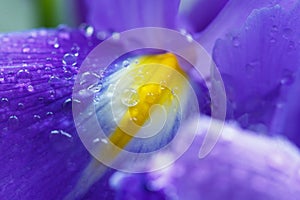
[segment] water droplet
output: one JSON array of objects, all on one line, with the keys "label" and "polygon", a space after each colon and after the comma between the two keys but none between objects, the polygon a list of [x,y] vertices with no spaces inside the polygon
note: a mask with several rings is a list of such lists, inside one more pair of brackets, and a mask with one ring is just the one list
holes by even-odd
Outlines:
[{"label": "water droplet", "polygon": [[112,35],[113,40],[119,40],[120,38],[120,33],[114,32]]},{"label": "water droplet", "polygon": [[286,77],[282,79],[281,79],[280,83],[283,85],[291,85],[293,82],[293,78],[291,75],[290,77]]},{"label": "water droplet", "polygon": [[232,43],[234,47],[239,47],[240,45],[240,41],[239,37],[235,36],[232,38]]},{"label": "water droplet", "polygon": [[108,39],[109,33],[105,31],[101,31],[97,33],[97,38],[101,40],[105,40],[107,37]]},{"label": "water droplet", "polygon": [[49,139],[52,147],[56,150],[59,151],[63,151],[69,148],[73,145],[73,140],[72,135],[62,130],[52,130],[50,133]]},{"label": "water droplet", "polygon": [[19,126],[19,120],[17,116],[13,115],[9,117],[8,122],[8,127],[10,130],[14,130],[18,128]]},{"label": "water droplet", "polygon": [[33,118],[35,122],[41,121],[39,120],[41,119],[40,115],[34,115]]},{"label": "water droplet", "polygon": [[87,89],[93,93],[97,93],[101,91],[102,87],[102,84],[100,83],[96,83],[98,84],[93,84],[88,87]]},{"label": "water droplet", "polygon": [[5,75],[2,73],[0,73],[0,83],[4,83],[5,81]]},{"label": "water droplet", "polygon": [[51,118],[54,116],[54,113],[50,111],[46,113],[47,118],[48,117]]},{"label": "water droplet", "polygon": [[271,30],[273,31],[271,32],[278,32],[278,30],[279,30],[277,25],[273,25]]},{"label": "water droplet", "polygon": [[292,29],[288,28],[284,28],[283,31],[283,37],[287,39],[291,36],[292,32]]},{"label": "water droplet", "polygon": [[115,89],[115,85],[111,84],[108,86],[108,87],[106,96],[110,98],[111,97],[113,96]]},{"label": "water droplet", "polygon": [[73,73],[71,71],[65,70],[64,71],[64,78],[67,80],[69,80],[73,78]]},{"label": "water droplet", "polygon": [[124,105],[130,107],[137,105],[139,101],[139,96],[136,90],[132,89],[125,89],[123,93],[122,94],[121,100]]},{"label": "water droplet", "polygon": [[95,138],[93,141],[93,143],[99,143],[100,141],[100,139],[99,138]]},{"label": "water droplet", "polygon": [[245,69],[246,67],[246,72],[249,73],[254,72],[256,68],[258,68],[260,66],[260,62],[257,60],[253,60],[255,61],[252,61],[246,64]]},{"label": "water droplet", "polygon": [[177,96],[179,93],[179,88],[178,87],[174,87],[174,89],[173,87],[171,91],[174,96]]},{"label": "water droplet", "polygon": [[86,24],[82,24],[80,27],[80,28],[86,37],[91,37],[92,36],[94,32],[94,28],[91,26]]},{"label": "water droplet", "polygon": [[17,73],[16,77],[19,83],[23,83],[28,82],[31,80],[32,76],[30,72],[26,69],[21,69],[23,70],[19,70]]},{"label": "water droplet", "polygon": [[76,44],[75,43],[71,49],[71,53],[75,56],[77,57],[79,55],[80,47]]},{"label": "water droplet", "polygon": [[29,92],[33,92],[34,91],[34,87],[32,85],[28,85],[27,88],[28,93]]},{"label": "water droplet", "polygon": [[23,110],[25,107],[23,103],[18,103],[17,108],[19,110]]},{"label": "water droplet", "polygon": [[60,78],[59,78],[56,76],[52,76],[48,79],[50,80],[48,81],[51,86],[58,86],[60,83]]},{"label": "water droplet", "polygon": [[9,101],[8,98],[3,98],[5,97],[1,98],[0,105],[0,107],[4,108],[8,106],[9,105]]},{"label": "water droplet", "polygon": [[65,110],[71,110],[72,108],[72,100],[73,99],[69,98],[65,100],[63,104],[64,111]]},{"label": "water droplet", "polygon": [[127,60],[124,60],[122,64],[123,67],[128,67],[130,64],[131,63]]},{"label": "water droplet", "polygon": [[30,50],[30,48],[28,47],[24,47],[22,50],[23,53],[28,53]]},{"label": "water droplet", "polygon": [[105,139],[101,139],[101,142],[105,144],[108,144],[108,141]]},{"label": "water droplet", "polygon": [[192,41],[193,43],[193,39],[192,35],[188,34],[186,34],[186,37],[187,41],[191,43]]},{"label": "water droplet", "polygon": [[66,65],[71,65],[73,66],[77,64],[77,58],[74,54],[68,53],[66,53],[63,58],[62,61],[63,64]]},{"label": "water droplet", "polygon": [[60,46],[58,42],[58,38],[54,37],[56,38],[52,38],[48,39],[48,44],[54,47],[55,48],[59,48],[59,46]]},{"label": "water droplet", "polygon": [[276,40],[273,36],[270,40],[271,43],[275,43],[276,41]]},{"label": "water droplet", "polygon": [[289,47],[288,45],[289,49],[289,50],[293,50],[297,47],[296,46],[294,41],[289,41]]},{"label": "water droplet", "polygon": [[166,89],[167,85],[167,81],[166,80],[162,80],[161,82],[160,80],[160,89],[162,90]]}]

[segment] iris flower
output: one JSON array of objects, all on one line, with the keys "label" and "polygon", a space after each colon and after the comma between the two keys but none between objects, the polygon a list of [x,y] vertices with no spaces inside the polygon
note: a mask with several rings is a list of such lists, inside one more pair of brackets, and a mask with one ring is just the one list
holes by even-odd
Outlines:
[{"label": "iris flower", "polygon": [[[83,25],[76,29],[60,26],[55,29],[40,29],[0,35],[0,147],[1,151],[0,182],[0,196],[2,200],[11,199],[210,199],[282,199],[297,200],[300,195],[300,138],[298,134],[300,107],[297,101],[299,94],[300,75],[299,60],[299,20],[300,2],[296,0],[274,0],[270,1],[250,0],[243,2],[239,0],[200,0],[187,4],[174,0],[139,1],[135,0],[124,1],[118,0],[86,1],[88,25]],[[205,159],[199,159],[197,154],[207,129],[210,100],[201,80],[193,80],[196,85],[201,111],[208,116],[195,116],[194,120],[184,121],[184,134],[190,134],[195,128],[195,121],[200,120],[201,126],[191,147],[180,159],[166,169],[142,174],[132,174],[120,172],[107,168],[104,173],[100,165],[90,154],[81,142],[73,120],[72,105],[79,103],[72,96],[74,84],[81,65],[91,51],[109,37],[118,37],[118,33],[129,29],[148,26],[169,28],[178,30],[189,38],[198,41],[214,59],[223,78],[226,91],[228,108],[225,127],[221,138],[211,153]],[[125,58],[121,57],[116,61],[117,67],[112,66],[112,72],[95,75],[103,81],[101,86],[92,88],[100,103],[104,104],[103,96],[109,92],[109,85],[115,83],[116,79],[135,75],[127,74],[118,65],[131,65],[137,68],[139,64],[127,63],[128,59],[135,58],[140,63],[152,61],[169,65],[185,76],[192,75],[183,69],[175,55],[171,53],[150,53],[146,50]],[[110,122],[111,116],[101,108],[98,117],[103,118],[108,130],[114,129],[111,139],[122,148],[136,147],[137,141],[128,145],[131,138],[119,139],[122,135]],[[169,141],[177,126],[176,115],[178,110],[168,109],[173,117],[170,127],[164,131],[164,136],[147,143],[152,150]],[[137,105],[152,106],[140,90],[137,103],[132,98],[126,103],[146,113],[149,109]],[[166,103],[174,91],[166,91],[151,99],[156,103],[163,99]],[[163,154],[148,163],[149,168],[155,168],[156,164],[173,156]],[[134,120],[138,124],[144,124],[147,118],[139,114]],[[151,85],[145,89],[153,93],[161,90],[155,85]],[[137,91],[128,91],[131,98]],[[138,148],[134,151],[145,151],[149,149]],[[211,123],[217,126],[218,122],[215,118]],[[187,97],[183,91],[180,97]]]}]

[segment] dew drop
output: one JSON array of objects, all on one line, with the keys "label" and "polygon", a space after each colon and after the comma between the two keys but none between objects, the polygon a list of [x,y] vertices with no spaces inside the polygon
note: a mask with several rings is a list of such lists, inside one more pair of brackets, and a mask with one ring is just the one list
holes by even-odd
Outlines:
[{"label": "dew drop", "polygon": [[82,24],[80,27],[80,28],[86,37],[91,37],[92,36],[94,32],[94,28],[91,26],[86,24]]},{"label": "dew drop", "polygon": [[120,33],[114,32],[112,35],[112,39],[115,40],[119,40],[120,38]]},{"label": "dew drop", "polygon": [[18,103],[17,108],[17,110],[23,110],[25,107],[23,103]]},{"label": "dew drop", "polygon": [[101,91],[102,87],[102,84],[100,83],[96,83],[98,84],[93,84],[88,87],[87,89],[93,93],[97,93]]},{"label": "dew drop", "polygon": [[292,32],[292,29],[288,28],[284,28],[283,31],[283,37],[287,39],[291,36]]},{"label": "dew drop", "polygon": [[69,98],[65,100],[63,104],[63,109],[66,111],[70,111],[72,108],[72,100],[73,99]]},{"label": "dew drop", "polygon": [[232,38],[232,43],[234,47],[239,47],[240,45],[240,41],[239,37],[236,36]]},{"label": "dew drop", "polygon": [[19,83],[23,83],[28,82],[31,80],[32,76],[30,72],[26,69],[22,69],[18,71],[16,77]]},{"label": "dew drop", "polygon": [[280,80],[281,85],[290,85],[294,82],[294,78],[292,74],[289,74],[287,75],[283,78]]},{"label": "dew drop", "polygon": [[75,43],[71,49],[71,53],[75,56],[78,57],[80,49],[80,47],[76,44]]},{"label": "dew drop", "polygon": [[123,93],[122,92],[121,100],[124,105],[128,107],[131,107],[137,105],[139,101],[139,96],[136,90],[132,89],[125,89]]},{"label": "dew drop", "polygon": [[5,75],[2,73],[0,73],[0,83],[4,83],[5,81]]},{"label": "dew drop", "polygon": [[27,91],[30,92],[34,92],[34,87],[32,85],[28,85],[27,87]]},{"label": "dew drop", "polygon": [[4,108],[8,106],[9,105],[9,101],[8,98],[3,97],[2,99],[1,97],[0,106],[0,107]]},{"label": "dew drop", "polygon": [[62,130],[52,130],[49,137],[50,143],[53,148],[54,149],[58,151],[63,151],[69,148],[73,145],[73,140],[72,135]]},{"label": "dew drop", "polygon": [[39,122],[41,118],[40,115],[34,115],[33,118],[35,122]]},{"label": "dew drop", "polygon": [[19,126],[19,120],[17,116],[13,115],[9,117],[8,122],[8,127],[10,130],[14,130],[18,128]]},{"label": "dew drop", "polygon": [[115,85],[111,84],[108,86],[108,87],[106,96],[110,98],[111,97],[113,96],[115,89]]},{"label": "dew drop", "polygon": [[108,141],[105,139],[101,139],[101,142],[105,144],[108,144]]},{"label": "dew drop", "polygon": [[24,47],[22,50],[23,53],[28,53],[30,50],[30,48],[28,47]]},{"label": "dew drop", "polygon": [[105,31],[101,31],[97,33],[97,38],[101,40],[105,40],[107,37],[108,39],[109,33]]},{"label": "dew drop", "polygon": [[100,141],[100,139],[99,138],[95,138],[93,141],[94,145],[95,143],[99,143]]},{"label": "dew drop", "polygon": [[73,66],[77,64],[77,58],[74,54],[68,53],[66,53],[63,58],[62,61],[63,64],[66,65],[71,65]]},{"label": "dew drop", "polygon": [[58,86],[60,83],[60,78],[59,78],[56,76],[52,76],[48,79],[50,80],[48,81],[51,86]]},{"label": "dew drop", "polygon": [[130,64],[131,63],[127,60],[124,60],[122,64],[123,67],[128,67]]},{"label": "dew drop", "polygon": [[193,39],[192,35],[188,34],[186,34],[186,37],[187,41],[191,43],[192,41],[193,43]]}]

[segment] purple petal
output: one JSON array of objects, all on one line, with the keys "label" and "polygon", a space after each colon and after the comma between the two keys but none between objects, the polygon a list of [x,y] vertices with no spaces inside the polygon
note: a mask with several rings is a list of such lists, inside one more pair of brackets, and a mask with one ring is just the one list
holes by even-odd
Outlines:
[{"label": "purple petal", "polygon": [[180,7],[182,8],[180,14],[181,19],[183,22],[183,26],[187,26],[187,29],[191,32],[199,32],[204,30],[214,19],[219,13],[228,1],[229,0],[199,0],[197,1],[192,1],[192,3],[189,1],[181,1],[181,5]]},{"label": "purple petal", "polygon": [[[1,199],[63,199],[73,188],[86,165],[90,162],[91,158],[79,139],[73,122],[71,106],[72,102],[71,96],[73,84],[78,67],[92,48],[100,42],[91,35],[82,30],[72,30],[65,27],[61,27],[55,30],[40,30],[4,35],[0,36],[1,45],[0,50],[0,139],[1,162],[0,173],[0,193]],[[106,188],[105,180],[95,185],[100,192],[91,197],[97,199],[113,195]]]},{"label": "purple petal", "polygon": [[205,47],[208,52],[212,52],[214,44],[217,39],[225,37],[228,32],[233,31],[238,29],[242,26],[249,15],[255,9],[266,7],[271,7],[277,4],[281,5],[284,8],[289,9],[293,8],[298,1],[296,0],[280,0],[270,1],[250,0],[243,2],[239,0],[230,0],[225,6],[219,14],[214,20],[199,36],[199,42]]},{"label": "purple petal", "polygon": [[[300,196],[300,154],[298,150],[288,142],[277,139],[273,139],[262,136],[258,136],[252,133],[245,132],[238,128],[232,126],[226,125],[222,133],[222,136],[213,150],[206,158],[202,159],[198,158],[199,149],[203,141],[203,135],[208,129],[203,127],[210,122],[206,119],[201,119],[200,123],[203,129],[187,152],[171,166],[163,170],[142,175],[126,175],[115,174],[111,180],[112,185],[119,193],[119,199],[133,199],[137,197],[140,199],[151,199],[148,194],[156,194],[158,199],[196,199],[217,200],[221,199],[228,200],[250,200],[254,199],[258,200],[273,199],[279,200],[296,199]],[[185,133],[192,133],[196,127],[197,121],[186,125]],[[164,198],[159,197],[164,192]],[[135,188],[127,187],[132,184]],[[219,122],[213,122],[214,125]],[[157,157],[158,160],[163,158]]]},{"label": "purple petal", "polygon": [[173,28],[175,25],[175,19],[177,12],[179,4],[179,0],[146,0],[142,1],[138,0],[130,0],[126,1],[120,0],[105,0],[101,1],[93,0],[89,0],[87,4],[89,11],[88,22],[92,25],[98,30],[103,31],[116,31],[118,32],[134,28],[141,27],[151,26],[156,27],[160,27]]},{"label": "purple petal", "polygon": [[227,118],[233,118],[238,120],[242,126],[262,132],[266,131],[264,127],[269,125],[279,101],[280,91],[289,87],[290,79],[297,69],[299,62],[299,45],[297,42],[300,31],[297,27],[299,27],[299,22],[297,19],[297,10],[290,13],[285,12],[278,6],[274,8],[268,8],[256,11],[250,16],[243,28],[235,33],[228,35],[226,39],[217,41],[214,51],[214,59],[222,75],[226,88],[228,100],[233,114]]}]

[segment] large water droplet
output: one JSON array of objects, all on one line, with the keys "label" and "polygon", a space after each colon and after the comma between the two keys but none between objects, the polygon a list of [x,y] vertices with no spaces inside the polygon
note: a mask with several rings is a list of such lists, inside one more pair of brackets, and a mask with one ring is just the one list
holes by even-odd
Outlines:
[{"label": "large water droplet", "polygon": [[17,129],[19,126],[19,120],[17,116],[13,115],[9,117],[8,122],[8,129],[13,130]]},{"label": "large water droplet", "polygon": [[73,140],[72,135],[62,130],[52,130],[50,133],[49,139],[52,147],[56,150],[59,151],[63,151],[69,148],[73,145]]},{"label": "large water droplet", "polygon": [[74,54],[68,53],[66,53],[63,58],[62,61],[63,64],[66,65],[71,65],[73,66],[77,64],[77,58]]},{"label": "large water droplet", "polygon": [[130,107],[137,105],[139,101],[139,96],[136,90],[129,88],[131,89],[125,89],[123,93],[122,92],[121,100],[124,105]]},{"label": "large water droplet", "polygon": [[16,77],[19,83],[23,83],[28,82],[31,80],[32,76],[30,72],[26,69],[22,69],[18,71]]}]

